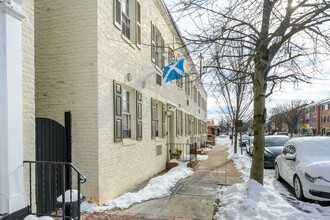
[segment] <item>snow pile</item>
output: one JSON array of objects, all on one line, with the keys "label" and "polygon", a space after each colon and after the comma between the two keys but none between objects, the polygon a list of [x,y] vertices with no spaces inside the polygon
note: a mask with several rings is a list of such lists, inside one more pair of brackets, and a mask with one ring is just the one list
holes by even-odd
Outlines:
[{"label": "snow pile", "polygon": [[216,139],[216,143],[219,144],[225,145],[230,144],[230,142],[231,140],[227,138],[229,137],[217,137]]},{"label": "snow pile", "polygon": [[127,208],[136,203],[139,203],[148,200],[163,197],[170,194],[170,189],[175,186],[178,181],[189,176],[193,175],[193,170],[187,167],[187,163],[183,163],[178,161],[178,166],[173,168],[167,173],[161,176],[156,177],[151,179],[146,187],[142,189],[136,193],[127,193],[113,200],[108,201],[104,206],[98,206],[94,203],[83,202],[81,206],[82,213],[83,212],[91,213],[96,212],[102,212],[108,210],[115,209],[123,209]]},{"label": "snow pile", "polygon": [[[74,202],[78,200],[78,191],[74,189],[72,190],[67,190],[65,193],[65,202]],[[57,198],[57,202],[62,202],[63,198],[62,200],[62,195]],[[82,196],[80,193],[80,198],[82,198]],[[70,197],[71,195],[71,199]]]},{"label": "snow pile", "polygon": [[32,215],[29,215],[25,217],[24,220],[54,220],[54,218],[46,216],[39,217],[39,218]]},{"label": "snow pile", "polygon": [[230,144],[227,146],[228,150],[228,160],[233,160],[236,168],[242,174],[241,178],[245,181],[241,184],[234,184],[233,186],[225,187],[218,191],[217,199],[220,201],[218,205],[218,213],[215,215],[216,219],[285,219],[289,220],[304,219],[311,219],[326,220],[330,219],[330,207],[323,207],[317,203],[307,202],[297,200],[295,196],[287,188],[292,189],[286,183],[281,183],[274,178],[274,170],[264,169],[264,186],[253,180],[249,179],[252,162],[252,158],[244,154],[242,155],[239,153],[234,154],[234,147]]},{"label": "snow pile", "polygon": [[218,193],[217,199],[220,200],[219,207],[217,214],[215,215],[216,219],[277,219],[283,219],[302,220],[308,217],[294,208],[289,204],[279,195],[272,190],[259,184],[257,181],[251,179],[241,184],[234,184],[233,186],[221,189]]},{"label": "snow pile", "polygon": [[205,148],[201,148],[202,152],[205,152],[206,153],[212,150],[212,148],[208,147],[203,147]]},{"label": "snow pile", "polygon": [[227,158],[228,160],[232,160],[235,165],[235,166],[240,173],[242,174],[241,178],[245,181],[246,181],[249,179],[250,171],[252,163],[251,159],[248,155],[244,154],[242,155],[239,153],[234,154],[234,148],[231,144],[227,145],[227,150],[228,154],[229,154]]},{"label": "snow pile", "polygon": [[203,161],[208,159],[208,156],[206,155],[197,155],[197,160],[199,161]]}]

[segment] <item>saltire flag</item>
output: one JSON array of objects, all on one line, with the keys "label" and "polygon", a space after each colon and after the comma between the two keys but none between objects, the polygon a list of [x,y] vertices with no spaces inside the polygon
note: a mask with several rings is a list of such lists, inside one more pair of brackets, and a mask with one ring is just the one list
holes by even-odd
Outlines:
[{"label": "saltire flag", "polygon": [[184,59],[181,59],[181,60],[174,62],[166,67],[164,67],[163,76],[164,81],[165,79],[165,83],[168,82],[175,80],[178,80],[182,78],[183,77],[184,69],[183,67]]}]

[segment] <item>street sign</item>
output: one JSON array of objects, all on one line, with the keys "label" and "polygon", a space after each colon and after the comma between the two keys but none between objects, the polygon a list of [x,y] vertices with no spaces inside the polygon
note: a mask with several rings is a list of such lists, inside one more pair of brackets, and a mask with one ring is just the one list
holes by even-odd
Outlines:
[{"label": "street sign", "polygon": [[303,124],[303,127],[301,128],[306,129],[307,128],[307,124]]},{"label": "street sign", "polygon": [[298,125],[297,128],[301,128],[303,126]]}]

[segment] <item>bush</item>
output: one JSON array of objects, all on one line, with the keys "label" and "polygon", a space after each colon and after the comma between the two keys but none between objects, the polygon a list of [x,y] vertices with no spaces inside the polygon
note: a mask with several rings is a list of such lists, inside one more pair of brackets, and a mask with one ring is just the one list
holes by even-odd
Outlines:
[{"label": "bush", "polygon": [[326,136],[330,136],[330,131],[327,131],[326,134]]}]

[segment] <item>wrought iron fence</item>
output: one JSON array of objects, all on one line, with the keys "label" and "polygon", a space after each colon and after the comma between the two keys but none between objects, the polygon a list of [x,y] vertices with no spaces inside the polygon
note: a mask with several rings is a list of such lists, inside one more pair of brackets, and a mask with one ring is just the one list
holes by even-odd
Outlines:
[{"label": "wrought iron fence", "polygon": [[[84,198],[80,196],[81,184],[86,182],[86,178],[72,163],[66,162],[40,161],[24,161],[24,164],[28,164],[29,180],[29,202],[28,206],[29,210],[29,214],[40,216],[61,217],[63,219],[76,219],[80,220],[80,205]],[[32,183],[35,182],[35,195],[32,191]],[[73,184],[78,189],[74,190],[72,187]],[[35,200],[35,205],[31,202]],[[73,180],[76,179],[76,182]],[[34,174],[34,178],[32,174]]]},{"label": "wrought iron fence", "polygon": [[167,143],[167,160],[175,159],[183,161],[189,161],[190,163],[196,159],[197,159],[197,144],[195,143]]}]

